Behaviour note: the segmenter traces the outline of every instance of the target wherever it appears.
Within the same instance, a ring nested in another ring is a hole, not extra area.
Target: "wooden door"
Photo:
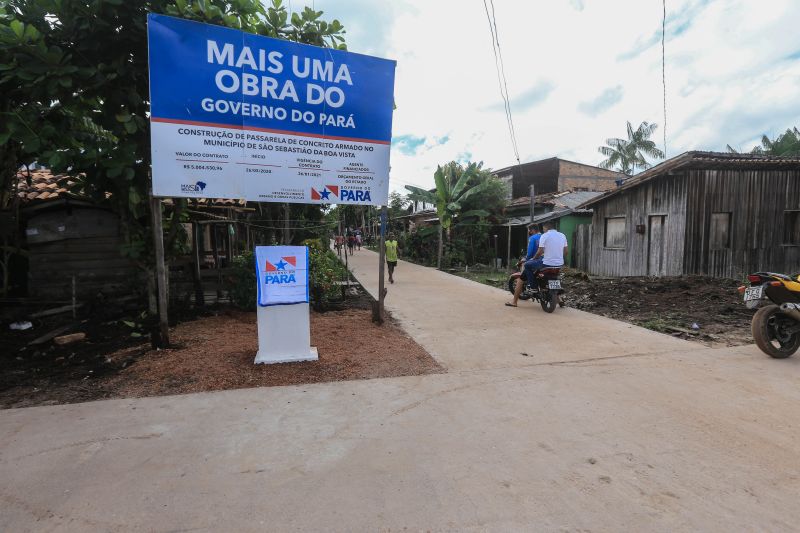
[[[648,234],[648,266],[647,273],[651,276],[662,276],[666,275],[665,247],[666,234],[665,236],[666,224],[666,215],[654,215],[649,217]]]

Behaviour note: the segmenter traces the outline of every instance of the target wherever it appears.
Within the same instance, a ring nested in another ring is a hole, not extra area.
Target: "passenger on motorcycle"
[[[545,233],[541,235],[539,242],[539,247],[533,259],[543,258],[541,260],[543,267],[563,267],[568,250],[568,245],[566,236],[554,229],[554,224],[551,220],[543,223]],[[542,268],[540,265],[537,269]]]
[[[541,267],[541,260],[534,260],[534,256],[537,254],[539,247],[539,240],[541,236],[539,232],[538,225],[531,223],[528,227],[528,246],[524,264],[524,272],[530,284],[534,284],[533,271]],[[517,281],[512,302],[507,302],[506,305],[516,307],[524,286],[524,281],[521,276]]]

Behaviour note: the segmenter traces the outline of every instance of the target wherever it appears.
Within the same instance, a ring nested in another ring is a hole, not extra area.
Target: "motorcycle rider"
[[[533,271],[541,267],[542,261],[533,258],[538,253],[541,234],[540,236],[538,225],[531,223],[528,227],[528,246],[523,271],[529,283],[533,285]],[[506,302],[505,306],[516,307],[524,286],[524,281],[522,275],[516,283],[513,299],[513,302]]]
[[[568,244],[566,236],[559,231],[555,230],[553,221],[549,221],[542,223],[546,233],[541,235],[539,242],[539,247],[533,259],[539,259],[541,256],[541,262],[544,267],[562,267],[568,252]],[[537,269],[542,267],[540,265]]]

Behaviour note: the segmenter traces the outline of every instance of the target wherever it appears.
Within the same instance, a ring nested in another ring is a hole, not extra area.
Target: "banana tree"
[[[412,201],[422,201],[435,204],[439,221],[439,239],[437,263],[437,268],[441,269],[443,250],[444,234],[449,242],[451,237],[451,230],[454,219],[462,220],[475,217],[480,218],[488,216],[489,212],[482,209],[474,209],[462,212],[462,204],[472,196],[480,194],[491,186],[491,176],[489,172],[481,169],[483,163],[469,163],[466,168],[454,161],[442,166],[438,166],[434,176],[436,186],[435,190],[426,190],[418,187],[407,185],[405,189],[409,190],[408,198]]]

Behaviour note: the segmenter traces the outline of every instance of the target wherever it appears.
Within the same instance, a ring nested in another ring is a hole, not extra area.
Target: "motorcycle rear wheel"
[[[751,325],[752,334],[757,345],[760,349],[772,358],[781,359],[791,357],[800,347],[800,332],[789,335],[784,334],[782,330],[784,321],[790,321],[794,324],[794,320],[782,313],[777,305],[768,305],[758,310],[753,317]]]
[[[549,290],[544,290],[541,296],[540,303],[543,310],[547,313],[551,313],[555,310],[558,305],[559,301],[559,296],[557,292],[552,292]]]

